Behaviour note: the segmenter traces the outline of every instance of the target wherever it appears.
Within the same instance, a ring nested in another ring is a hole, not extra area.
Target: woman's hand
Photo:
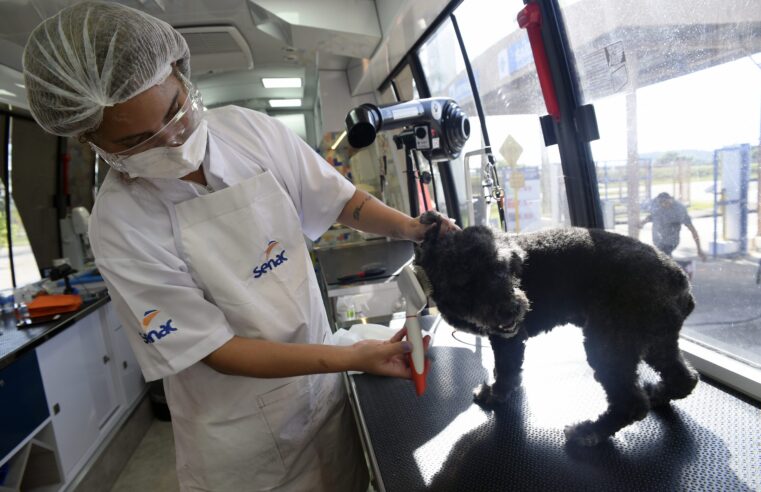
[[[420,217],[416,218],[410,218],[404,226],[403,234],[404,238],[416,242],[421,242],[429,229],[436,226],[436,222],[425,224],[421,222]],[[461,229],[455,224],[454,219],[451,219],[435,211],[430,211],[426,214],[434,214],[441,217],[441,227],[439,233],[442,235],[454,231],[460,231]]]
[[[406,336],[406,328],[403,328],[387,341],[377,340],[365,340],[358,342],[351,346],[352,356],[351,370],[355,370],[377,375],[396,377],[410,379],[411,375],[408,355],[411,351],[411,346],[409,342],[401,340]],[[426,336],[423,341],[426,352],[430,341],[430,336]]]

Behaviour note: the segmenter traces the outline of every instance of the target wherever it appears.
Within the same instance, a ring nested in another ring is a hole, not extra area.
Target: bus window
[[[447,20],[417,52],[431,96],[449,97],[455,100],[469,117],[471,133],[460,157],[449,162],[459,203],[461,217],[464,225],[471,225],[468,211],[464,159],[465,154],[483,147],[480,125],[464,61],[451,21]],[[485,204],[481,194],[480,180],[481,156],[470,159],[473,178],[478,184],[474,189],[473,200],[475,204],[476,217],[485,216]],[[493,224],[498,226],[498,218],[496,207],[493,207]],[[433,166],[436,183],[440,183],[438,166]],[[442,203],[441,190],[438,190],[439,200]],[[484,217],[475,223],[485,223]]]
[[[758,192],[759,160],[759,123],[761,119],[761,11],[755,2],[728,3],[711,0],[621,2],[612,0],[559,0],[584,103],[595,104],[601,138],[591,144],[595,160],[605,227],[655,245],[682,265],[692,277],[697,306],[682,332],[689,339],[754,365],[761,365],[761,292],[759,281],[759,205]]]
[[[546,113],[526,32],[518,27],[516,15],[524,6],[521,0],[498,2],[486,0],[466,0],[454,11],[475,76],[485,116],[486,127],[497,163],[498,173],[506,194],[506,213],[509,231],[524,232],[550,227],[570,225],[562,170],[557,146],[545,147],[538,117]],[[450,90],[459,90],[456,82]],[[495,223],[496,217],[492,216],[490,222]]]
[[[379,133],[374,144],[376,149],[382,184],[381,199],[388,205],[402,211],[409,212],[409,198],[406,193],[405,156],[403,151],[397,149],[393,140],[393,135],[397,134],[401,131]],[[398,75],[379,91],[379,103],[383,105],[419,98],[411,70],[408,65],[402,68]]]
[[[407,101],[419,98],[419,96],[410,67],[407,64],[394,79],[393,83],[396,93],[398,101]]]
[[[381,105],[397,103],[396,96],[392,84],[388,84],[385,88],[381,89],[379,93],[378,99]]]

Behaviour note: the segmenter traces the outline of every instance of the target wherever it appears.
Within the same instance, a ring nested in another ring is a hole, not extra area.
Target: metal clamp
[[[473,203],[473,195],[470,180],[470,170],[469,159],[474,156],[481,155],[487,156],[486,163],[482,166],[481,175],[481,185],[483,197],[488,205],[496,201],[500,206],[503,202],[504,194],[504,190],[498,183],[496,171],[496,167],[488,157],[492,155],[490,147],[485,147],[464,154],[463,158],[464,166],[466,196],[468,211],[469,224],[473,225],[475,221]]]

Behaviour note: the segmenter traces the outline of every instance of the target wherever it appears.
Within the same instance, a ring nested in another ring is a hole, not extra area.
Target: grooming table
[[[620,430],[610,441],[589,449],[566,444],[563,430],[566,425],[597,417],[607,406],[604,393],[586,362],[580,329],[568,325],[528,341],[522,386],[505,407],[496,412],[484,411],[472,401],[472,389],[492,378],[493,354],[488,339],[457,332],[435,316],[425,317],[423,328],[434,332],[434,342],[429,354],[432,361],[426,394],[417,399],[410,381],[366,375],[351,376],[348,385],[357,411],[362,436],[378,489],[392,492],[431,491],[612,490],[761,490],[761,406],[704,378],[689,397],[672,403],[672,408],[650,413],[645,419]],[[651,370],[642,364],[640,374],[647,380],[655,377]]]

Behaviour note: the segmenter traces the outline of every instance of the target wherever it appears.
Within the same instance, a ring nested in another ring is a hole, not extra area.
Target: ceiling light
[[[274,108],[293,107],[297,107],[301,106],[302,100],[300,99],[270,99],[269,102],[270,106]]]
[[[16,97],[16,94],[10,92],[6,90],[0,89],[0,96],[3,96]]]
[[[25,85],[20,83],[15,83],[14,85],[20,88],[25,89]]]
[[[346,136],[347,132],[345,129],[339,136],[333,144],[331,145],[330,149],[332,150],[336,150],[336,149],[340,144]]]
[[[295,78],[262,78],[262,83],[265,88],[298,88],[302,87],[302,79],[297,77]]]

